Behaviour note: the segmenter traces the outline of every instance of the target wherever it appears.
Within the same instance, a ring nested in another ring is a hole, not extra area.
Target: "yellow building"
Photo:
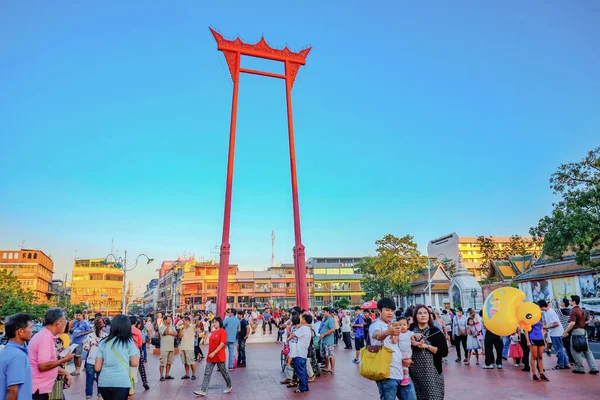
[[[123,274],[122,270],[113,267],[111,262],[109,265],[103,265],[104,258],[82,260],[78,258],[74,263],[71,296],[71,304],[85,303],[88,305],[90,312],[100,312],[105,315],[116,315],[121,313],[123,294]]]
[[[363,258],[357,257],[314,257],[307,260],[306,264],[308,269],[312,270],[314,278],[314,305],[319,307],[332,305],[336,302],[344,298],[349,300],[351,306],[362,304],[365,293],[361,287],[362,276],[355,266]]]
[[[32,291],[36,297],[38,303],[46,302],[51,298],[52,294],[50,289],[54,270],[54,264],[51,258],[42,251],[38,250],[20,249],[22,250],[0,250],[0,270],[5,270],[13,273],[18,279],[24,289]]]
[[[477,237],[459,237],[458,245],[459,249],[458,249],[463,261],[463,265],[467,268],[471,270],[478,268],[481,263],[482,255],[480,247],[477,241]],[[543,245],[543,242],[533,242],[531,238],[523,238],[523,241],[530,244],[526,251],[532,254],[539,255]],[[511,237],[491,237],[498,249],[501,249],[508,246],[511,240]],[[518,256],[522,254],[514,254]]]

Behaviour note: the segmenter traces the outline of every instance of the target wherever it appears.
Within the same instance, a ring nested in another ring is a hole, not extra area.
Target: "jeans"
[[[94,380],[98,378],[98,373],[95,372],[94,368],[94,364],[85,363],[85,368],[86,380],[85,393],[86,399],[91,399],[93,396],[93,392]]]
[[[566,337],[563,337],[563,345],[566,351],[568,358],[569,363],[573,364],[575,363],[574,358],[571,351],[571,344],[570,346],[571,340],[571,333],[568,333],[570,334]]]
[[[306,358],[298,357],[294,357],[294,369],[298,378],[299,383],[297,388],[302,392],[308,392],[308,373],[306,370]]]
[[[502,351],[502,357],[504,358],[508,358],[509,351],[510,345],[510,336],[502,336],[502,342],[503,346]]]
[[[574,350],[573,345],[573,340],[571,340],[571,351],[573,355],[575,362],[575,369],[579,371],[584,371],[583,360],[584,356],[586,358],[590,371],[598,371],[598,367],[595,361],[593,354],[590,349],[588,344],[588,350],[584,352],[578,352]],[[586,336],[586,330],[582,328],[577,328],[572,330],[572,336]],[[587,343],[587,337],[586,340]]]
[[[147,360],[147,345],[144,343],[141,348],[141,355],[143,360]]]
[[[564,368],[569,365],[567,357],[566,351],[563,344],[562,336],[551,336],[552,344],[553,349],[556,351],[558,359],[557,363],[559,367]]]
[[[395,379],[389,379],[376,381],[380,396],[380,400],[395,400],[397,397],[401,400],[417,400],[416,393],[412,380],[409,385],[405,386],[400,386],[401,380]]]
[[[227,342],[228,356],[228,367],[229,369],[233,369],[234,365],[234,358],[235,342]]]
[[[246,365],[246,348],[245,350],[246,343],[246,339],[245,339],[241,337],[239,338],[238,339],[238,365],[242,364]]]

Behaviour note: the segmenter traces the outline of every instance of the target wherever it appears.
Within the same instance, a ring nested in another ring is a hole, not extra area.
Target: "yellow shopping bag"
[[[361,349],[360,358],[361,356],[360,371],[360,375],[370,380],[377,381],[390,378],[390,366],[392,359],[392,350],[384,346],[368,346]]]

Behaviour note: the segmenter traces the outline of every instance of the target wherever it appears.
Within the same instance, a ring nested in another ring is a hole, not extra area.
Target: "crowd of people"
[[[449,348],[454,347],[456,354],[455,362],[468,366],[473,362],[485,369],[503,369],[503,362],[511,358],[512,365],[530,373],[533,381],[547,381],[546,368],[558,370],[570,369],[577,374],[585,373],[583,359],[587,361],[590,374],[598,374],[598,368],[587,343],[587,337],[595,338],[589,327],[591,315],[579,307],[579,296],[571,296],[571,300],[563,299],[558,310],[542,300],[538,302],[543,318],[528,332],[515,327],[513,335],[501,337],[486,329],[481,313],[469,308],[464,314],[462,307],[442,310],[439,314],[424,304],[398,310],[394,301],[386,298],[379,300],[376,309],[339,310],[326,307],[304,310],[298,307],[291,309],[241,310],[229,309],[224,320],[211,311],[170,315],[158,313],[146,318],[118,315],[108,319],[97,313],[93,318],[77,312],[70,322],[64,310],[56,308],[48,309],[43,321],[43,329],[33,336],[31,316],[16,314],[6,319],[4,329],[9,341],[0,354],[0,399],[20,400],[25,399],[61,400],[72,382],[72,377],[85,374],[85,399],[94,399],[94,385],[97,399],[125,400],[133,393],[140,377],[145,390],[149,389],[145,367],[149,346],[158,348],[160,381],[172,380],[171,370],[177,349],[185,371],[181,379],[197,380],[197,363],[206,359],[200,345],[209,345],[202,382],[195,395],[206,396],[215,366],[226,383],[223,393],[229,393],[233,386],[230,371],[246,367],[246,342],[250,335],[277,335],[276,342],[281,343],[285,377],[281,383],[299,393],[309,391],[309,384],[322,375],[334,375],[336,366],[335,348],[343,343],[344,349],[356,351],[352,363],[361,364],[361,349],[368,345],[370,350],[385,347],[392,351],[388,378],[376,381],[381,400],[443,399],[445,389],[443,366],[449,360]],[[544,366],[543,354],[552,350],[556,353],[556,366]],[[65,366],[72,361],[75,369],[69,373]]]

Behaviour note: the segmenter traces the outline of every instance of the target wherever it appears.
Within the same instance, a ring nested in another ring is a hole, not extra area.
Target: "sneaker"
[[[540,379],[543,381],[549,381],[549,380],[544,374],[540,374]]]
[[[360,363],[359,359],[355,359],[351,361],[355,364],[360,364]]]
[[[515,363],[514,366],[515,367],[519,367],[520,365]]]
[[[192,375],[191,378],[191,380],[196,380],[197,379],[195,375]]]
[[[400,385],[402,386],[406,386],[410,384],[410,378],[406,377],[402,379]]]
[[[226,388],[223,392],[223,394],[226,394],[231,392],[232,388],[233,387],[228,387],[230,388]]]
[[[161,375],[160,380],[161,381],[165,381],[165,377],[162,377]]]
[[[495,367],[498,369],[502,369],[503,368],[501,364],[500,364]]]
[[[589,374],[595,375],[600,373],[600,371],[598,370],[591,370],[593,371],[589,371]]]
[[[485,369],[494,369],[494,365],[493,364],[491,365],[486,365],[482,368]]]
[[[167,380],[174,380],[175,378],[169,375],[164,378]]]
[[[186,379],[190,379],[190,377],[186,375],[185,375],[180,378],[185,380]]]
[[[524,367],[524,365],[525,364],[521,363],[517,366],[522,367]]]
[[[206,396],[207,392],[202,390],[198,390],[200,391],[194,391],[193,393],[198,396]]]

